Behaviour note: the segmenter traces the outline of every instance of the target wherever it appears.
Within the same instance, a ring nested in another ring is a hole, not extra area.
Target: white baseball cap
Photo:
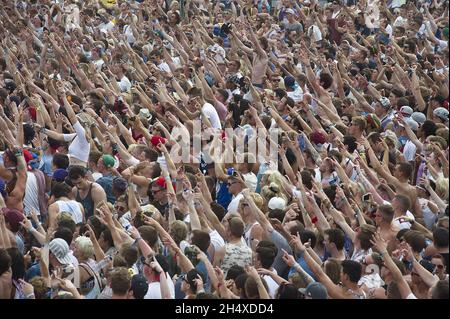
[[[283,211],[286,207],[286,202],[283,198],[279,197],[274,197],[270,199],[268,203],[268,208],[272,210],[277,209],[283,209]]]

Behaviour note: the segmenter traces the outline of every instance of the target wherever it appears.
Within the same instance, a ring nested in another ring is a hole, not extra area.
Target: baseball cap
[[[426,120],[426,115],[421,112],[413,112],[411,116],[411,118],[417,122],[418,124],[422,125]]]
[[[116,161],[115,160],[113,156],[107,154],[102,156],[102,160],[105,167],[109,168],[114,167]]]
[[[282,209],[282,210],[286,208],[286,202],[283,198],[279,197],[274,197],[270,199],[268,203],[268,208],[272,210],[277,209]]]
[[[23,214],[23,213],[18,210],[5,207],[1,209],[3,213],[5,218],[5,222],[7,222],[10,226],[10,230],[15,233],[19,230],[20,222],[25,218]]]
[[[135,299],[143,299],[146,294],[148,290],[148,284],[146,279],[143,275],[139,274],[137,274],[132,277],[131,282],[131,290],[133,291],[133,295]]]
[[[151,139],[151,144],[156,147],[159,143],[165,144],[166,140],[166,139],[162,137],[157,135],[153,135]]]
[[[414,111],[413,110],[410,106],[405,105],[400,108],[400,112],[403,116],[407,116],[408,117],[412,115]]]
[[[448,120],[449,112],[448,110],[442,107],[438,107],[433,111],[433,115],[440,118],[440,119],[444,120]]]
[[[411,118],[405,118],[404,120],[407,126],[408,125],[413,131],[417,131],[419,127],[419,124]],[[403,125],[399,124],[399,125],[403,127]]]
[[[69,175],[68,174],[67,170],[63,169],[57,169],[53,172],[52,176],[52,180],[54,180],[58,182],[64,182],[65,178]]]
[[[311,143],[312,141],[315,144],[324,144],[326,141],[326,137],[323,133],[318,131],[315,131],[310,134]]]
[[[286,76],[284,79],[284,83],[285,87],[294,88],[296,86],[296,82],[294,78],[291,76]]]
[[[306,288],[302,288],[298,290],[306,296],[312,299],[328,299],[328,296],[327,291],[324,285],[318,282],[311,282]]]
[[[286,9],[285,13],[289,14],[293,14],[294,16],[295,12],[293,9],[289,8],[287,9]]]
[[[56,258],[61,264],[70,264],[71,260],[69,256],[69,247],[67,243],[64,239],[59,238],[55,238],[57,239],[53,239],[49,244],[49,247],[50,251]]]
[[[117,189],[119,191],[125,191],[127,189],[128,185],[128,183],[124,178],[120,177],[115,177],[113,180],[113,188]]]
[[[389,99],[385,97],[383,97],[379,100],[379,104],[380,103],[382,107],[387,108],[387,109],[391,107],[391,104]]]

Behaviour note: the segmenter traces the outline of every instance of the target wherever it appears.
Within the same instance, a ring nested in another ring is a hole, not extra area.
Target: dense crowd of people
[[[448,299],[449,222],[448,217],[449,187],[449,29],[448,0],[357,0],[335,1],[311,0],[18,0],[1,2],[0,20],[0,299]]]

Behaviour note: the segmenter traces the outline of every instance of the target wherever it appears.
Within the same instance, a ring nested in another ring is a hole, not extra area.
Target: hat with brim
[[[69,247],[66,241],[60,238],[55,238],[57,239],[53,239],[49,244],[49,247],[50,251],[60,263],[64,265],[71,264],[71,259],[69,255]]]

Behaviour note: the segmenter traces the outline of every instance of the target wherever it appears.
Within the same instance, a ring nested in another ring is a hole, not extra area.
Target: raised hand
[[[287,250],[282,249],[283,253],[282,259],[289,267],[293,267],[296,262],[295,258],[286,251]]]

